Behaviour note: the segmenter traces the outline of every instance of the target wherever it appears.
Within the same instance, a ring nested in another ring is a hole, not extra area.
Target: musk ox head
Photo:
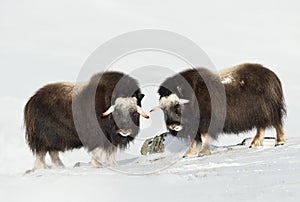
[[[104,117],[109,115],[111,114],[116,124],[116,133],[124,137],[131,136],[135,137],[134,136],[138,133],[139,127],[139,117],[140,115],[147,119],[150,117],[144,112],[143,112],[141,108],[138,104],[138,99],[135,97],[128,97],[126,98],[120,97],[115,100],[115,104],[109,107],[109,109],[105,112],[103,114]],[[143,94],[140,95],[143,97]]]
[[[159,107],[163,110],[165,118],[166,125],[168,129],[172,134],[176,134],[183,129],[182,120],[182,114],[184,110],[185,106],[189,101],[189,100],[184,99],[180,99],[177,95],[172,93],[173,94],[171,94],[167,96],[161,97]]]
[[[200,68],[196,69],[189,69],[166,79],[160,86],[158,91],[160,98],[159,106],[153,109],[162,109],[164,113],[167,128],[173,134],[184,137],[195,137],[196,134],[204,133],[217,134],[222,130],[226,115],[226,96],[224,86],[221,82],[219,75],[205,68]]]
[[[189,84],[185,81],[179,82],[181,79],[176,77],[175,79],[171,78],[167,79],[160,87],[158,91],[159,95],[160,95],[159,106],[153,108],[150,112],[160,109],[163,111],[166,125],[167,129],[169,130],[171,134],[179,137],[194,136],[197,131],[199,122],[199,112],[198,108],[193,109],[193,100],[192,95],[194,94]]]
[[[125,149],[130,141],[132,141],[139,132],[139,119],[141,114],[144,118],[149,118],[141,109],[141,102],[144,96],[141,92],[137,81],[131,77],[120,72],[108,71],[109,72],[99,73],[93,76],[88,83],[78,87],[78,93],[74,97],[72,105],[73,105],[73,116],[77,132],[84,146],[88,148],[89,152],[97,147],[101,147],[107,150],[113,150],[116,148]]]

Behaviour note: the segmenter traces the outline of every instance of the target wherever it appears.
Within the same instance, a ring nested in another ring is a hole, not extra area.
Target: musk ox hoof
[[[281,146],[285,144],[285,138],[278,138],[277,137],[275,146]]]
[[[251,144],[249,147],[249,148],[253,148],[262,147],[263,145],[262,144],[260,145]]]
[[[63,164],[58,163],[60,164],[55,164],[50,168],[60,169],[64,169],[65,167],[65,165]]]
[[[253,141],[249,147],[249,148],[262,147],[263,145],[261,141]]]
[[[115,161],[113,162],[111,162],[107,164],[109,167],[117,167],[118,165],[119,164]]]
[[[252,148],[256,148],[261,146],[250,145],[249,148],[251,149]]]
[[[94,159],[93,158],[89,164],[92,166],[90,167],[97,168],[102,168],[103,166],[103,164]]]
[[[282,146],[286,143],[277,143],[276,142],[275,147]]]
[[[66,168],[65,165],[55,165],[55,168],[60,169],[65,169]]]
[[[194,155],[188,154],[189,155],[184,154],[182,158],[193,158],[198,156],[198,154],[192,154]]]
[[[35,167],[29,170],[25,171],[25,174],[29,174],[34,172],[38,170],[42,170],[51,169],[51,167],[47,165],[44,167]]]
[[[187,151],[183,156],[183,158],[188,158],[197,157],[198,156],[198,152],[196,151]]]
[[[198,153],[198,157],[208,156],[211,155],[211,151],[207,150],[205,151],[201,151]]]

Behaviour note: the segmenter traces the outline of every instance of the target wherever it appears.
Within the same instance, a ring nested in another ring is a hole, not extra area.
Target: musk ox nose
[[[184,127],[180,124],[175,123],[173,124],[168,125],[168,128],[171,130],[173,130],[177,132],[181,131],[183,128]]]
[[[116,132],[119,134],[124,137],[130,136],[132,133],[132,129],[120,129]]]

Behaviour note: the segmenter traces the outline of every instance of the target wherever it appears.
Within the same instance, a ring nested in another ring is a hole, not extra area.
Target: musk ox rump
[[[248,131],[256,128],[257,132],[251,144],[251,147],[261,146],[263,139],[265,129],[272,127],[276,129],[277,136],[276,145],[281,145],[285,143],[283,127],[283,118],[286,112],[282,87],[279,78],[270,70],[258,64],[250,64],[249,63],[239,65],[219,73],[219,75],[203,68],[187,70],[165,80],[161,85],[158,91],[160,98],[160,107],[164,112],[167,127],[173,135],[187,136],[193,133],[189,128],[194,124],[197,128],[197,133],[195,138],[185,155],[186,157],[205,154],[210,154],[210,142],[218,137],[219,133],[236,134]],[[222,92],[221,86],[225,92],[224,101],[224,107],[219,104],[212,107],[212,95],[216,97]],[[221,121],[222,113],[222,109],[225,113],[223,126],[209,131],[209,127],[219,121]],[[192,89],[193,93],[189,92],[186,85],[182,84],[182,77],[186,81]],[[198,152],[198,144],[202,142],[202,147],[200,152]],[[211,91],[206,85],[212,86]],[[199,109],[199,114],[196,114],[197,109]],[[197,115],[200,119],[194,119]],[[211,123],[212,119],[216,122]]]

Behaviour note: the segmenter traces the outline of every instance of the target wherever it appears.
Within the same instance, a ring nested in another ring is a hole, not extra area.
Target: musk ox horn
[[[113,105],[109,107],[109,109],[102,114],[104,117],[107,116],[113,112],[115,107],[114,105]]]
[[[147,119],[150,117],[140,108],[142,107],[137,106],[137,112],[142,116]]]
[[[158,106],[154,107],[154,108],[150,110],[150,113],[157,110],[160,110],[162,108],[159,106]]]

